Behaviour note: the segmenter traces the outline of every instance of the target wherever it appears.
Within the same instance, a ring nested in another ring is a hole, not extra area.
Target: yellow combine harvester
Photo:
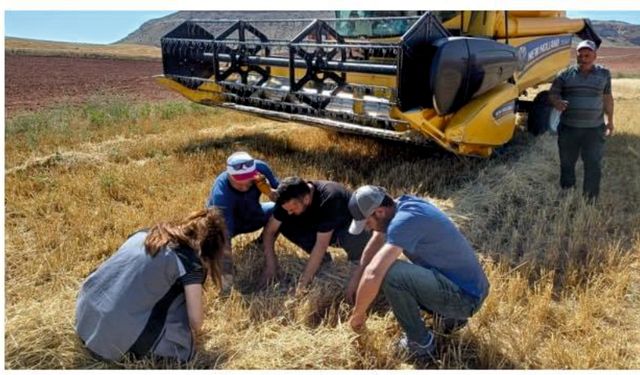
[[[533,102],[518,99],[529,89],[549,81],[573,59],[572,34],[600,43],[588,20],[566,18],[563,11],[446,11],[430,12],[338,11],[334,20],[278,20],[230,21],[193,20],[185,22],[161,39],[164,75],[156,77],[158,82],[201,104],[221,106],[268,117],[274,117],[340,131],[413,143],[437,142],[440,146],[457,154],[487,157],[496,148],[510,141],[514,135],[517,112],[528,112],[528,129],[538,135],[546,130],[550,112],[546,92],[540,93]]]

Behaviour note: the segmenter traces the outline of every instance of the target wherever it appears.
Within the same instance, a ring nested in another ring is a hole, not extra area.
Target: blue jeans
[[[446,318],[465,319],[473,315],[481,306],[484,298],[475,298],[465,293],[453,282],[437,271],[404,261],[397,260],[389,269],[383,281],[382,288],[384,294],[391,306],[396,318],[410,340],[420,343],[424,342],[428,336],[428,331],[422,319],[421,314],[422,309],[439,314]]]
[[[269,219],[273,211],[275,206],[275,202],[260,203],[262,210],[262,215],[251,217],[234,217],[235,228],[234,233],[230,233],[230,237],[232,238],[237,235],[246,233],[250,233],[255,231],[264,227]]]

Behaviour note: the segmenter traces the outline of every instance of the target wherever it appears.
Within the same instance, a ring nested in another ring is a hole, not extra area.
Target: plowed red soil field
[[[160,100],[182,97],[156,84],[152,76],[162,73],[162,64],[160,60],[154,61],[83,58],[77,57],[28,56],[5,54],[5,84],[6,116],[21,110],[36,110],[56,104],[79,104],[96,94],[123,94],[135,100]]]
[[[123,94],[135,100],[151,100],[178,99],[179,95],[158,85],[151,77],[162,72],[162,61],[110,59],[102,59],[75,57],[29,56],[5,54],[5,83],[6,113],[9,116],[19,110],[35,110],[56,104],[78,104],[84,102],[91,96],[97,94]],[[598,62],[604,65],[614,73],[631,74],[640,75],[640,48],[627,48],[603,47],[599,52]]]
[[[640,75],[640,48],[634,47],[604,47],[598,50],[597,64],[601,64],[610,69],[615,78],[617,72],[618,73],[626,75]]]

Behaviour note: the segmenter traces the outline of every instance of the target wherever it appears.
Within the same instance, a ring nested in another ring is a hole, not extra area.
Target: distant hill
[[[180,11],[164,17],[147,21],[138,29],[116,43],[124,43],[160,46],[160,38],[184,21],[189,19],[212,20],[258,20],[285,19],[298,20],[320,18],[318,19],[334,18],[334,11]],[[602,38],[605,47],[629,47],[640,46],[640,26],[619,21],[592,21],[593,26]],[[264,23],[257,28],[270,37],[276,35],[283,39],[287,36],[293,36],[305,26],[304,22],[299,22],[297,26],[287,25],[289,29],[283,30],[283,24]],[[230,22],[225,24],[214,24],[208,25],[210,30],[215,34],[220,32],[230,25]]]
[[[150,45],[146,45],[122,43],[109,45],[98,44],[61,42],[9,37],[5,37],[5,50],[6,54],[19,55],[56,56],[120,59],[153,60],[161,59],[161,52],[160,48]]]
[[[603,40],[606,46],[629,47],[635,47],[640,46],[640,25],[631,24],[619,21],[591,21],[596,31]]]
[[[148,21],[143,24],[135,31],[115,43],[127,43],[160,46],[160,38],[186,20],[236,20],[240,19],[245,20],[261,20],[284,19],[299,20],[320,18],[318,19],[334,18],[334,11],[180,11],[161,18]],[[275,35],[279,31],[284,31],[275,29],[284,25],[280,24],[272,24],[266,23],[257,28],[269,36]],[[215,34],[219,33],[231,25],[231,23],[209,25],[207,28]],[[298,28],[299,32],[304,25],[301,22]]]

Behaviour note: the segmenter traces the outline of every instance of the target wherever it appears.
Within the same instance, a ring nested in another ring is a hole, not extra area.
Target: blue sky
[[[105,44],[114,42],[123,38],[135,30],[146,21],[173,13],[175,11],[5,11],[5,36],[58,41]]]
[[[640,25],[640,11],[567,11],[567,16],[573,18],[589,18],[593,20],[613,20],[622,21],[633,24]]]
[[[150,19],[163,17],[174,11],[152,11],[5,11],[5,36],[58,41],[107,44],[121,39],[138,28],[141,24]],[[574,18],[586,17],[596,20],[618,20],[636,24],[640,24],[640,11],[568,11],[567,16]]]

